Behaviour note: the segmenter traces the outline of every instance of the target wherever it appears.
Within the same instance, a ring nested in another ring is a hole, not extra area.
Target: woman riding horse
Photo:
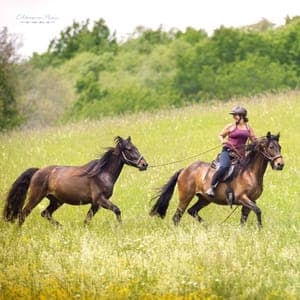
[[[260,196],[263,190],[263,177],[269,161],[273,170],[283,170],[284,164],[279,143],[279,135],[272,135],[269,131],[266,136],[256,140],[248,146],[248,152],[243,163],[240,166],[234,177],[230,183],[230,187],[233,193],[234,204],[242,206],[241,224],[245,223],[251,210],[255,212],[259,227],[262,227],[260,208],[256,205],[256,201]],[[196,194],[199,200],[191,207],[187,212],[199,222],[203,221],[198,212],[203,208],[212,202],[222,205],[228,205],[227,200],[227,183],[220,183],[216,189],[215,194],[213,198],[206,194],[207,188],[209,187],[213,171],[210,163],[198,161],[189,166],[176,172],[170,179],[160,190],[156,198],[156,202],[150,212],[151,216],[157,215],[164,218],[176,184],[178,185],[179,205],[173,217],[174,224],[177,225],[189,204]]]
[[[248,125],[247,110],[243,107],[237,106],[232,109],[231,113],[236,123],[227,125],[221,132],[219,135],[220,140],[223,145],[222,152],[220,153],[219,160],[220,164],[218,169],[214,175],[212,179],[211,186],[206,192],[207,195],[213,198],[215,195],[215,189],[230,167],[231,161],[231,154],[232,152],[236,155],[241,159],[245,157],[245,146],[249,138],[253,142],[256,138],[253,129]],[[228,140],[225,139],[228,138]]]

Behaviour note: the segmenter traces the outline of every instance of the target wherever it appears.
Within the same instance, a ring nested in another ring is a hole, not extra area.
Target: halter
[[[137,167],[143,158],[143,157],[141,154],[139,157],[136,161],[128,159],[123,151],[121,151],[122,156],[125,162],[129,164],[130,165],[132,165]]]

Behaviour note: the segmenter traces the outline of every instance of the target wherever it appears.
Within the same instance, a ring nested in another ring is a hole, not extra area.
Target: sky
[[[17,52],[23,57],[29,57],[34,52],[42,53],[46,50],[51,39],[59,36],[60,31],[71,25],[74,20],[81,22],[88,18],[93,21],[103,18],[111,31],[116,31],[118,40],[125,40],[139,25],[147,28],[156,29],[160,26],[165,30],[173,28],[184,30],[188,27],[205,30],[209,34],[222,25],[228,27],[238,27],[256,23],[265,18],[278,26],[284,24],[286,16],[300,16],[300,0],[180,0],[75,0],[71,1],[67,0],[0,0],[0,28],[6,26],[10,33],[17,34],[23,45]]]

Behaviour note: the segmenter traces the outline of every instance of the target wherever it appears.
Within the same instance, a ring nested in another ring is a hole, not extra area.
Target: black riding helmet
[[[247,111],[244,107],[240,106],[235,106],[230,113],[230,114],[234,115],[238,115],[246,117],[247,115]]]

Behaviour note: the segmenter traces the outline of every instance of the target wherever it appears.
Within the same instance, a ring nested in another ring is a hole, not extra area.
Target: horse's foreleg
[[[198,196],[198,200],[193,206],[188,209],[188,213],[193,217],[199,222],[201,223],[205,221],[200,217],[200,215],[198,213],[201,209],[210,204],[210,203],[207,199],[203,197],[200,194],[196,196]]]
[[[100,207],[100,205],[98,204],[92,204],[90,209],[89,210],[85,219],[84,224],[87,225],[91,222],[91,220],[95,214],[96,214]]]
[[[251,200],[245,195],[240,199],[240,203],[247,208],[254,211],[256,215],[258,224],[259,229],[260,228],[262,228],[261,214],[261,210],[256,204],[256,203]]]
[[[48,195],[47,197],[50,201],[50,203],[48,207],[44,210],[41,212],[41,216],[45,218],[50,221],[50,223],[57,226],[61,226],[61,224],[53,218],[52,213],[57,210],[62,204],[52,195]]]
[[[121,213],[120,209],[105,197],[104,196],[100,196],[99,201],[96,202],[101,205],[103,208],[108,209],[114,212],[119,223],[121,223],[122,222],[121,217]]]
[[[242,207],[241,212],[241,216],[240,223],[241,225],[245,225],[246,222],[249,214],[251,210],[249,207],[243,206]]]

